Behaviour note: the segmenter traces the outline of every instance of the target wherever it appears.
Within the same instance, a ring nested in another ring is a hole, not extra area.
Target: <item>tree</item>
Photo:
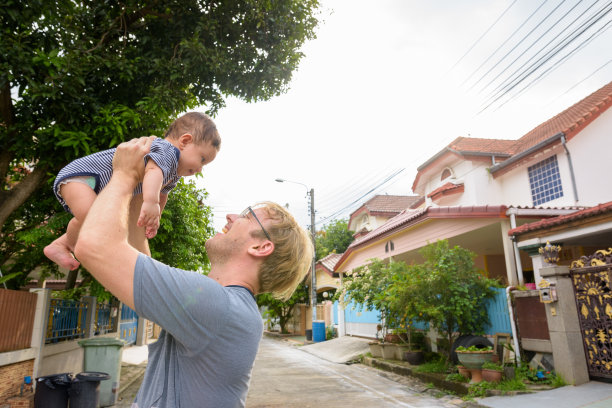
[[[480,334],[489,320],[486,305],[487,300],[495,295],[492,287],[498,286],[497,281],[489,279],[475,269],[474,262],[475,253],[458,246],[450,248],[447,240],[441,240],[423,247],[420,251],[425,260],[423,264],[408,266],[408,273],[414,276],[412,282],[416,282],[418,290],[427,301],[420,304],[420,311],[424,320],[429,321],[432,326],[445,335],[449,343],[448,357],[450,360],[451,346],[457,334]]]
[[[211,268],[205,249],[205,242],[214,235],[214,228],[212,222],[212,211],[210,207],[204,204],[204,199],[209,195],[206,191],[197,187],[194,181],[186,181],[181,179],[174,190],[170,193],[168,201],[161,218],[160,227],[155,238],[149,241],[152,257],[168,265],[187,270],[200,270],[205,273]]]
[[[293,315],[295,304],[302,303],[308,298],[308,291],[303,282],[296,289],[291,298],[285,302],[275,298],[271,293],[264,293],[257,295],[257,303],[259,307],[266,307],[270,318],[274,319],[278,319],[281,331],[281,333],[288,333],[286,326]]]
[[[49,188],[49,182],[61,167],[75,158],[114,146],[126,139],[149,134],[161,135],[170,122],[181,112],[203,105],[213,115],[223,106],[226,97],[235,96],[250,102],[268,99],[286,90],[292,75],[303,55],[299,50],[305,41],[316,36],[318,0],[232,1],[161,0],[152,2],[129,0],[117,2],[54,0],[8,1],[0,9],[0,157],[0,225],[3,232],[19,228],[23,220],[10,216],[43,188]],[[19,224],[7,227],[6,222]]]
[[[353,240],[352,232],[348,230],[348,220],[343,219],[333,221],[318,232],[315,240],[316,248],[316,255],[318,260],[323,258],[331,253],[343,253],[348,247]]]

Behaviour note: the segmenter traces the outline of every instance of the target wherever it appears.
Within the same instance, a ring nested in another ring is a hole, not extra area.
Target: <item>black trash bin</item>
[[[313,333],[312,329],[306,329],[305,331],[306,341],[312,341],[312,331]]]
[[[34,408],[68,408],[68,393],[72,380],[72,375],[69,373],[63,373],[46,376],[36,378],[36,388],[34,398]]]
[[[83,372],[76,375],[71,384],[69,392],[70,402],[70,408],[98,408],[100,397],[100,381],[111,379],[109,373],[95,372]]]

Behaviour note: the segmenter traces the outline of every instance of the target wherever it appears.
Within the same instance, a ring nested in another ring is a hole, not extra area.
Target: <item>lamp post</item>
[[[317,303],[316,280],[316,273],[315,269],[316,259],[315,226],[314,194],[314,189],[308,189],[308,186],[300,182],[299,182],[278,178],[274,180],[280,183],[287,182],[296,184],[300,184],[306,188],[307,194],[310,198],[310,219],[311,217],[310,225],[313,247],[313,253],[311,269],[311,296],[312,318],[313,323],[317,318],[317,314],[316,307]]]

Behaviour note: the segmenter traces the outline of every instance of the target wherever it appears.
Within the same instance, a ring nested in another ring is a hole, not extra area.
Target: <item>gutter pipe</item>
[[[514,251],[515,262],[517,271],[517,276],[519,281],[519,285],[524,285],[524,279],[521,260],[520,258],[519,249],[515,238],[513,237],[511,238]],[[514,208],[511,208],[505,213],[510,216],[511,229],[516,228],[516,215],[518,211]]]
[[[506,289],[507,304],[510,317],[511,328],[514,346],[515,359],[518,367],[520,367],[521,363],[520,344],[519,346],[518,336],[514,316],[511,299],[510,291],[517,288],[513,286],[508,286]]]
[[[578,202],[578,197],[577,188],[574,171],[570,153],[567,147],[565,134],[562,133],[560,140],[565,150],[568,162],[571,178],[574,196],[575,204],[579,203]]]

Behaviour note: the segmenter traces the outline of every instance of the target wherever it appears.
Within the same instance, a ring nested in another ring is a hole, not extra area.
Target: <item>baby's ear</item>
[[[187,132],[179,137],[179,141],[182,146],[187,145],[193,142],[193,136]]]

